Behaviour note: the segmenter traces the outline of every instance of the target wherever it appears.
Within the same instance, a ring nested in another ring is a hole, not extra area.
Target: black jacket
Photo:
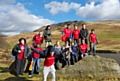
[[[80,37],[81,39],[86,38],[87,38],[88,34],[88,30],[87,29],[83,29],[83,27],[80,31]]]
[[[12,50],[13,57],[14,55],[17,59],[17,57],[20,53],[19,54],[18,50],[21,50],[20,45],[21,44],[16,44]],[[24,55],[24,57],[27,57],[31,54],[30,49],[29,49],[27,44],[25,44]]]
[[[49,56],[50,54],[49,55],[50,51],[50,48],[53,46],[48,46],[44,51],[40,51],[34,48],[31,48],[33,51],[39,54],[40,54],[41,59],[42,58],[45,58]],[[64,52],[68,50],[69,49],[67,49],[60,51],[58,51],[55,47],[55,55],[54,53],[55,58],[59,58],[62,54]]]

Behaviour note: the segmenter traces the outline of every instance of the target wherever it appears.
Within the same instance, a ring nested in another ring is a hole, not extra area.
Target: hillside
[[[120,21],[114,21],[110,20],[108,21],[103,21],[91,22],[77,21],[73,21],[63,22],[56,24],[51,25],[51,29],[53,37],[53,44],[54,44],[56,40],[60,40],[62,46],[64,44],[61,41],[61,32],[64,27],[66,27],[66,24],[69,24],[67,23],[71,24],[72,29],[73,29],[73,25],[75,24],[78,25],[78,29],[81,29],[81,24],[84,23],[86,24],[87,28],[89,31],[90,34],[90,30],[93,28],[94,28],[96,33],[98,37],[99,43],[97,46],[97,50],[109,50],[113,51],[120,52],[119,50],[120,48],[120,23],[119,23]],[[17,43],[19,38],[21,37],[25,37],[26,38],[28,43],[31,44],[32,38],[34,35],[35,34],[40,31],[43,31],[45,28],[45,26],[42,27],[38,29],[33,32],[28,32],[17,35],[6,37],[4,37],[6,41],[10,44],[11,47],[13,47],[15,43]],[[42,46],[44,47],[44,43]]]

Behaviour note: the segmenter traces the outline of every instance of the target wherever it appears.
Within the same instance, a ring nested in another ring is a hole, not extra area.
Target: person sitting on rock
[[[60,47],[60,42],[58,41],[56,41],[56,44],[54,46],[56,50],[57,55],[55,59],[55,68],[58,69],[59,69],[59,65],[62,54],[61,45]]]
[[[71,64],[70,59],[70,48],[68,40],[67,42],[66,40],[65,45],[63,45],[62,50],[67,50],[62,53],[63,60],[64,62],[63,61],[63,66],[62,66],[63,68],[66,64],[66,61],[68,61],[68,66],[72,65]]]
[[[71,59],[73,63],[73,64],[78,61],[78,48],[72,41],[71,44]]]
[[[81,55],[81,59],[82,58],[87,55],[88,55],[88,46],[85,42],[85,40],[82,40],[82,43],[78,45],[79,51]]]

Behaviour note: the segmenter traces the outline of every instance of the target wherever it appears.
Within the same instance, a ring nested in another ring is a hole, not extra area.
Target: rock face
[[[85,57],[74,65],[61,69],[63,70],[58,71],[58,75],[59,74],[62,76],[77,77],[83,78],[87,78],[94,79],[92,78],[97,78],[101,79],[106,77],[104,76],[110,76],[108,75],[112,76],[112,75],[116,77],[120,77],[120,68],[118,64],[115,60],[101,57],[99,56],[87,56]]]

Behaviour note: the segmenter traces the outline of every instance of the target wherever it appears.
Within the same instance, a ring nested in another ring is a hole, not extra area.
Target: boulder
[[[57,71],[57,75],[64,76],[74,77],[85,78],[93,79],[94,78],[98,79],[99,77],[99,80],[103,78],[105,78],[106,74],[107,76],[111,75],[109,76],[114,76],[119,78],[120,76],[120,69],[119,65],[114,59],[106,58],[98,56],[94,56],[90,55],[85,57],[84,58],[75,64],[71,66],[66,67],[62,69],[59,71]]]

